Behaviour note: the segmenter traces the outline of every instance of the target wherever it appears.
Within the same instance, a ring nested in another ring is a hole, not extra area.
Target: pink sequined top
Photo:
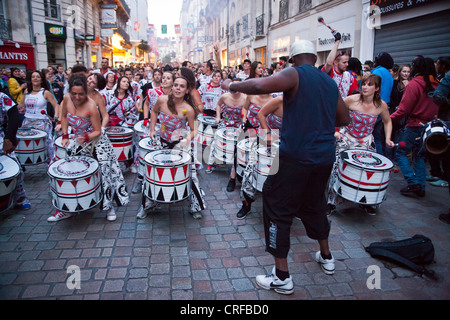
[[[247,117],[248,120],[253,127],[257,128],[261,125],[260,124],[258,117],[258,114],[261,109],[261,107],[254,104],[251,104],[249,107],[249,111]]]
[[[159,121],[161,125],[161,138],[168,142],[172,142],[172,135],[173,135],[175,131],[180,132],[181,129],[187,129],[187,121],[186,119],[182,119],[172,116],[160,111],[158,117]],[[179,140],[178,137],[174,137],[175,141]]]
[[[242,106],[229,106],[224,104],[221,106],[221,110],[224,121],[224,124],[228,127],[233,127],[238,128],[240,125],[242,121],[241,114],[242,110]]]
[[[356,138],[363,138],[368,136],[372,134],[378,115],[373,115],[367,114],[356,111],[351,110],[349,111],[351,122],[346,128],[350,135]]]
[[[282,124],[282,118],[275,115],[275,114],[272,113],[266,116],[267,123],[270,129],[273,130],[281,130]]]
[[[72,127],[72,131],[75,136],[82,136],[86,131],[89,135],[93,130],[92,124],[90,118],[86,117],[80,117],[71,113],[67,112],[67,117],[68,125]]]

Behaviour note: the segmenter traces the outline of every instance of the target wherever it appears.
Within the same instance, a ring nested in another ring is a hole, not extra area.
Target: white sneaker
[[[321,266],[322,271],[326,274],[330,275],[334,274],[335,270],[335,260],[333,256],[332,259],[323,259],[319,250],[317,253],[316,251],[315,259]]]
[[[292,277],[291,276],[283,281],[278,278],[275,273],[276,269],[274,267],[271,274],[265,275],[260,275],[256,276],[256,283],[261,287],[266,290],[273,290],[278,293],[286,295],[292,294],[294,292],[293,285]]]
[[[70,218],[72,215],[72,213],[64,212],[57,210],[56,211],[52,216],[47,219],[48,222],[56,222],[65,219]]]
[[[107,213],[107,221],[108,221],[112,222],[116,220],[117,218],[114,208],[113,206]]]
[[[148,216],[147,215],[146,211],[142,205],[141,205],[138,210],[137,217],[139,219],[144,219]]]
[[[137,172],[137,168],[134,164],[131,168],[131,173],[136,174]]]

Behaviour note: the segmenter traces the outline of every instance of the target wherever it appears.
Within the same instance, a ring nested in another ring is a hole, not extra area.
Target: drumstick
[[[404,148],[406,145],[406,143],[402,141],[402,142],[395,144],[394,143],[394,147],[399,147]]]
[[[318,22],[321,23],[331,30],[333,32],[337,32],[336,30],[332,28],[328,25],[326,24],[323,18],[324,17],[319,16],[318,18]]]

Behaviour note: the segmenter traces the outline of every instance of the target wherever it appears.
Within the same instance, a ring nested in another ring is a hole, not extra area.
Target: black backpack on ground
[[[411,238],[399,241],[385,242],[374,242],[364,249],[373,257],[386,259],[400,264],[422,275],[425,275],[433,279],[437,279],[433,271],[426,268],[424,266],[434,262],[434,247],[430,239],[422,235],[416,235]]]

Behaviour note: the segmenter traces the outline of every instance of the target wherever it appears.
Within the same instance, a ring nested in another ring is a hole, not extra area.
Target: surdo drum
[[[55,162],[49,167],[48,172],[50,179],[50,188],[52,199],[52,203],[55,208],[64,212],[68,212],[73,213],[86,211],[98,205],[103,197],[101,182],[101,177],[97,160],[89,157],[80,156],[78,157],[70,157],[65,159],[61,159]]]
[[[340,153],[338,179],[335,180],[334,189],[338,195],[345,199],[358,204],[376,205],[382,203],[385,199],[386,191],[390,181],[391,171],[394,165],[390,160],[382,155],[370,151],[362,150],[347,150]]]
[[[47,137],[47,133],[41,130],[35,129],[18,129],[16,137],[17,135],[18,144],[15,150],[16,155],[21,165],[35,165],[40,164],[46,162],[48,156],[47,151],[47,147],[46,143]]]
[[[146,155],[144,159],[146,168],[145,169],[144,195],[151,200],[162,203],[173,203],[181,201],[189,197],[191,192],[191,156],[186,152],[179,150],[157,150]]]
[[[17,184],[17,180],[20,173],[20,168],[17,162],[8,156],[2,154],[0,157],[0,213],[7,210],[12,206],[14,199],[14,192],[16,188]]]
[[[257,191],[262,192],[263,186],[268,176],[277,172],[272,170],[273,165],[278,165],[278,162],[274,163],[275,158],[277,157],[279,146],[279,140],[272,143],[271,148],[263,147],[258,148],[256,152],[257,156],[257,163],[255,167],[256,175],[256,179],[253,180],[253,186]]]
[[[148,137],[146,137],[139,141],[138,162],[139,162],[138,173],[143,176],[144,176],[145,168],[145,156],[149,153],[156,150],[160,149],[160,147],[155,144],[152,138]]]
[[[423,142],[428,152],[438,155],[443,153],[447,150],[449,146],[450,132],[446,125],[443,121],[439,120],[434,120],[428,123],[427,123],[423,137]]]
[[[215,122],[216,118],[215,117],[199,115],[197,119],[198,121],[198,129],[197,142],[201,144],[202,145],[209,146],[212,142],[214,138],[215,132],[218,126]]]
[[[106,127],[106,134],[112,143],[113,149],[118,161],[125,161],[132,160],[134,155],[133,152],[133,130],[130,128],[115,126],[117,127]]]
[[[75,144],[75,136],[74,134],[70,134],[69,137],[69,144],[67,147],[67,149],[62,146],[62,136],[57,138],[55,141],[55,161],[58,160],[63,159],[69,156],[67,150],[71,150]]]
[[[234,153],[236,146],[239,134],[239,129],[237,128],[225,127],[227,128],[222,128],[217,130],[215,134],[215,151],[214,155],[216,159],[224,163],[228,164],[232,164],[234,161]]]
[[[256,148],[256,138],[247,138],[237,143],[237,161],[236,174],[243,178],[243,174],[245,169],[249,163],[251,153],[254,153]]]

